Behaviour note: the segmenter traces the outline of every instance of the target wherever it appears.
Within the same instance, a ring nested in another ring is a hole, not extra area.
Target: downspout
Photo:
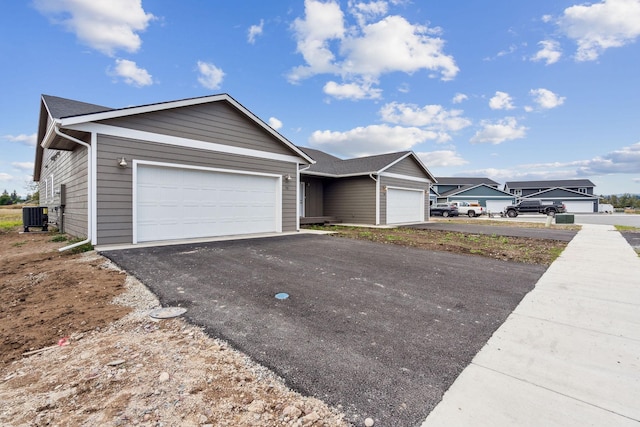
[[[376,182],[376,207],[375,211],[376,217],[375,225],[380,225],[380,183],[379,178],[377,179],[372,175],[374,174],[370,172],[369,177]]]
[[[300,172],[304,171],[308,169],[313,165],[311,164],[301,169],[299,163],[298,166],[297,171],[296,190],[296,214],[297,212],[296,219],[296,231],[300,232],[300,214],[301,216],[300,207],[300,197],[301,195],[299,194],[300,190]]]
[[[91,217],[92,219],[91,209],[92,205],[91,196],[91,145],[83,141],[61,132],[59,128],[59,124],[55,123],[53,127],[54,132],[59,136],[63,138],[83,146],[87,148],[87,169],[88,173],[87,182],[87,194],[88,198],[87,203],[87,212],[88,216],[87,221],[87,239],[61,248],[58,250],[62,252],[91,242]]]

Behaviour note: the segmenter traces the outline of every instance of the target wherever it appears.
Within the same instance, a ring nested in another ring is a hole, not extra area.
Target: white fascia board
[[[181,100],[113,110],[61,119],[62,127],[68,127],[79,124],[104,120],[171,109],[222,101],[227,101],[281,142],[300,156],[307,163],[313,164],[315,161],[267,124],[227,94],[222,94],[204,97]]]
[[[52,119],[51,124],[47,130],[44,137],[42,142],[40,144],[42,148],[49,148],[53,142],[55,133],[54,130],[55,126],[60,124],[59,120]]]
[[[188,148],[254,157],[258,158],[288,162],[299,164],[306,163],[303,159],[295,156],[244,148],[221,144],[166,135],[95,123],[87,123],[67,126],[68,129],[92,132],[104,135],[138,140]]]
[[[406,175],[399,174],[387,172],[383,172],[379,174],[379,176],[393,178],[401,179],[409,181],[420,182],[430,184],[431,182],[430,180],[426,178],[422,178],[414,177]]]

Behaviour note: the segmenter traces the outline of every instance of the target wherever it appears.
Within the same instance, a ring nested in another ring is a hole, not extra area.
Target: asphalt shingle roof
[[[482,177],[436,177],[437,183],[440,185],[470,185],[470,186],[482,184],[486,184],[490,186],[498,186],[498,183],[488,178]]]
[[[43,95],[42,97],[46,105],[49,112],[54,119],[58,119],[62,118],[95,113],[108,111],[112,111],[113,108],[62,98],[48,95]]]
[[[374,173],[383,169],[392,163],[407,155],[409,151],[391,153],[344,160],[319,150],[303,147],[298,147],[317,162],[305,171],[339,176],[344,175]]]

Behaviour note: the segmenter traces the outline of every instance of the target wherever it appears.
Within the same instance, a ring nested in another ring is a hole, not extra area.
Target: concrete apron
[[[582,225],[582,229],[540,279],[533,290],[528,294],[456,380],[424,422],[421,427],[450,426],[578,426],[593,425],[640,426],[640,258],[615,228],[607,225]]]

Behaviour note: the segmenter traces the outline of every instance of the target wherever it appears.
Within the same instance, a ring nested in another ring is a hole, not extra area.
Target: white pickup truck
[[[477,217],[482,215],[486,213],[485,208],[478,203],[469,202],[461,201],[450,202],[451,205],[457,206],[458,210],[460,216],[465,215],[469,217]]]

